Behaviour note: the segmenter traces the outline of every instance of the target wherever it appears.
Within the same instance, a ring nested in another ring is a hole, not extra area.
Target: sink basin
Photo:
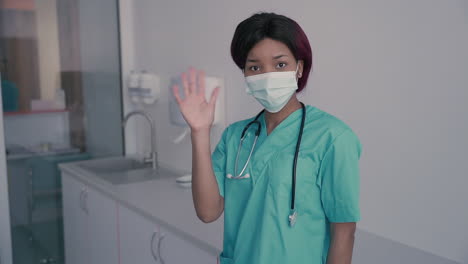
[[[79,166],[84,169],[91,171],[95,173],[117,173],[146,168],[151,168],[151,163],[144,163],[140,161],[130,158],[121,157],[117,158],[113,158],[99,159],[87,161],[80,164]]]
[[[115,185],[126,184],[151,180],[168,177],[175,176],[172,172],[161,168],[157,171],[151,168],[151,163],[146,163],[127,157],[118,157],[114,158],[108,158],[84,161],[78,164],[79,167],[110,183]]]
[[[114,185],[128,184],[133,183],[145,181],[159,179],[161,175],[156,171],[151,168],[147,168],[143,169],[138,169],[112,173],[102,174],[97,174],[100,178]]]

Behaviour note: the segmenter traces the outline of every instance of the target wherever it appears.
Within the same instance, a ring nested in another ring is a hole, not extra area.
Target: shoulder
[[[322,109],[315,106],[307,105],[307,124],[312,125],[316,129],[325,130],[331,133],[335,134],[339,134],[347,130],[352,130],[350,126],[347,123],[337,116],[330,113]]]
[[[337,141],[337,139],[342,139],[342,141],[352,141],[357,142],[360,148],[359,139],[355,132],[348,123],[347,123],[339,117],[324,110],[315,106],[308,105],[307,118],[306,127],[305,125],[304,134],[313,134],[315,139],[320,139],[320,144],[324,151],[327,149]]]

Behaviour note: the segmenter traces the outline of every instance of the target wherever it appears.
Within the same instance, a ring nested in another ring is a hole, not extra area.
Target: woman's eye
[[[259,67],[257,66],[252,66],[251,65],[250,70],[254,71],[258,71],[259,69]]]
[[[277,64],[278,69],[279,68],[283,68],[286,67],[286,63],[281,62]]]

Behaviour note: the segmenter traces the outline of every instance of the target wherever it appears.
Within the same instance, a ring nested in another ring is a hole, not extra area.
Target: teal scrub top
[[[263,126],[250,161],[244,173],[251,176],[239,179],[227,178],[228,174],[235,175],[234,170],[236,156],[242,131],[247,123],[255,117],[233,123],[226,128],[212,155],[213,168],[218,185],[220,195],[224,197],[224,228],[223,251],[219,254],[220,264],[263,264],[284,263],[325,264],[331,239],[330,234],[330,222],[356,222],[360,220],[359,195],[360,191],[359,160],[361,152],[361,144],[358,138],[348,125],[334,116],[314,106],[307,105],[304,130],[297,162],[295,208],[297,212],[296,225],[290,228],[288,218],[290,211],[293,160],[301,121],[302,109],[296,110],[285,119],[268,135],[263,113],[258,119]],[[255,135],[256,126],[252,125],[249,129],[240,152],[238,172],[243,168],[251,149]]]

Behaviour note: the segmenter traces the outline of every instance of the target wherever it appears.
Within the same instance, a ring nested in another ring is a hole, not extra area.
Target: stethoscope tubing
[[[240,144],[239,144],[236,157],[235,166],[234,176],[231,177],[237,179],[242,178],[246,178],[242,176],[242,175],[247,167],[251,158],[253,152],[259,136],[261,132],[261,124],[258,120],[259,116],[266,110],[263,109],[255,118],[255,119],[247,124],[243,130],[241,134]],[[302,106],[302,116],[300,128],[295,150],[292,172],[292,189],[291,191],[292,195],[290,207],[291,211],[294,211],[295,207],[296,178],[296,174],[297,162],[300,149],[300,146],[304,128],[306,115],[305,105],[301,101],[300,103]],[[255,134],[255,138],[247,160],[243,167],[241,173],[237,174],[239,154],[244,140],[246,136],[246,132],[252,124],[257,124],[257,129]]]
[[[235,173],[236,175],[232,178],[242,178],[242,175],[247,167],[248,163],[249,163],[254,149],[258,138],[258,136],[255,136],[254,142],[250,152],[247,160],[244,166],[239,174],[237,176],[237,168],[239,155],[242,144],[243,140],[244,142],[245,137],[242,137],[239,145],[236,157],[235,168]]]
[[[293,170],[292,189],[292,193],[291,206],[291,210],[294,210],[295,204],[296,174],[297,163],[298,155],[300,150],[300,146],[304,128],[306,112],[305,114],[305,108],[304,103],[300,102],[302,106],[302,117],[300,129],[296,146],[295,154],[293,164]]]
[[[256,144],[259,136],[261,132],[261,124],[258,120],[259,116],[266,110],[263,109],[255,118],[255,119],[247,124],[244,128],[241,134],[240,144],[239,144],[236,157],[234,174],[235,174],[232,178],[236,179],[243,178],[244,178],[242,175],[247,167],[250,160]],[[246,133],[249,127],[254,124],[258,125],[256,130],[254,142],[249,154],[248,158],[242,170],[239,174],[237,174],[238,168],[238,161],[241,148],[244,140],[246,136]]]

